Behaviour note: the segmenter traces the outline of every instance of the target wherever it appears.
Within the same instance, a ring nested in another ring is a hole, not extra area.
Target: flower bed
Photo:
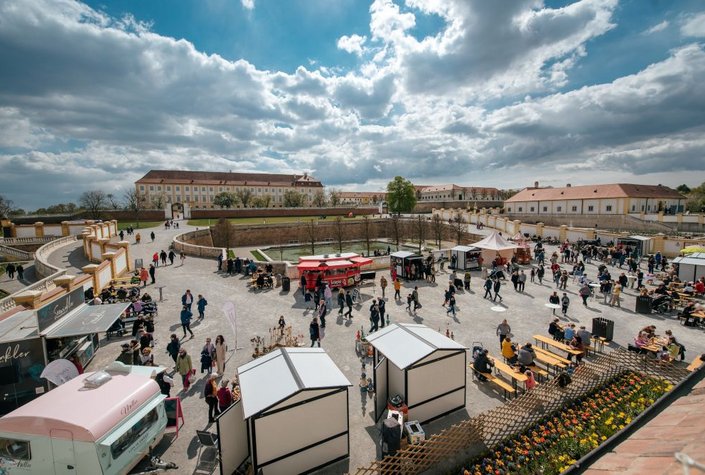
[[[645,377],[633,372],[628,372],[616,378],[592,394],[570,404],[557,413],[521,434],[505,442],[479,459],[473,461],[470,469],[463,471],[468,475],[536,474],[557,475],[566,470],[579,459],[630,423],[633,419],[673,387],[670,383],[660,379]]]

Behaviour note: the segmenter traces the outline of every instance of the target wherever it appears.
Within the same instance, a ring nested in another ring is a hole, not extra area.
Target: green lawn
[[[234,224],[267,224],[282,223],[303,222],[307,222],[311,220],[326,222],[332,222],[335,220],[335,216],[328,216],[324,221],[317,216],[282,216],[280,217],[259,217],[237,218],[229,218],[229,221]],[[193,219],[188,221],[188,224],[194,226],[203,227],[216,224],[219,219]],[[362,216],[355,216],[352,218],[344,217],[344,220],[349,220],[362,219]]]
[[[153,228],[162,225],[165,221],[141,221],[138,223],[134,221],[126,222],[118,221],[118,230],[125,230],[129,226],[133,226],[133,228],[138,229]]]

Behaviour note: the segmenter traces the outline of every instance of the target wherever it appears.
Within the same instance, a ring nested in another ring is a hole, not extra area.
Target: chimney
[[[568,188],[572,187],[571,186],[571,184],[569,183],[565,186]]]
[[[534,188],[538,188],[539,187],[539,183],[540,182],[536,181],[534,183]]]

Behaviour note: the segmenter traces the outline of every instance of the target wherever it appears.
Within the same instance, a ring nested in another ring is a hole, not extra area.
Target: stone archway
[[[176,202],[170,205],[170,207],[171,215],[172,219],[178,219],[183,218],[184,207],[182,203]]]

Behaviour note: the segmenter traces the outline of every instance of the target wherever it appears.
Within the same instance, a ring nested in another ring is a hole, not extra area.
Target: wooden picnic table
[[[536,360],[542,363],[547,365],[548,368],[556,368],[556,373],[558,369],[566,369],[567,365],[559,360],[543,352],[539,351],[535,351],[536,355]]]
[[[540,341],[542,348],[546,348],[546,346],[551,346],[555,348],[576,356],[584,354],[579,350],[575,350],[565,344],[544,336],[542,335],[533,335],[537,345],[537,347]]]
[[[572,362],[571,361],[546,349],[541,348],[535,345],[534,349],[538,356],[539,353],[543,354],[560,362],[566,365],[570,364]]]
[[[517,382],[525,383],[529,379],[526,375],[520,372],[513,367],[505,363],[498,359],[488,355],[488,357],[494,364],[495,369],[505,375],[509,376],[515,389],[517,388]]]

